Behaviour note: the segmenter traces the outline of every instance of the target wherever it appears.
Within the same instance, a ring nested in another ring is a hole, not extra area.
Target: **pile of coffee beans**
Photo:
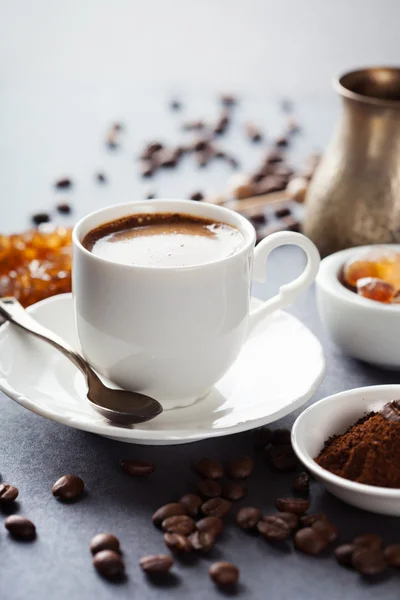
[[[105,578],[111,580],[120,580],[124,577],[125,571],[125,566],[121,554],[119,539],[115,535],[108,533],[99,533],[93,537],[90,543],[90,550],[93,556],[93,565],[99,574]]]

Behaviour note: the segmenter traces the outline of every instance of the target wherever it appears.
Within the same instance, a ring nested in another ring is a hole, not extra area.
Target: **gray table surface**
[[[63,195],[76,207],[71,222],[91,210],[115,202],[141,198],[149,186],[162,197],[186,197],[195,190],[221,192],[231,171],[221,164],[201,173],[188,161],[177,172],[160,174],[152,183],[140,181],[132,160],[142,142],[155,137],[175,141],[180,115],[171,115],[165,105],[172,94],[179,93],[186,104],[184,117],[213,116],[217,111],[214,95],[221,90],[237,89],[242,95],[236,122],[249,118],[259,121],[270,137],[281,133],[283,121],[276,101],[283,95],[293,95],[303,130],[292,148],[292,160],[298,163],[307,151],[325,147],[337,115],[338,105],[329,91],[329,79],[335,72],[367,63],[393,63],[398,57],[398,3],[394,0],[359,0],[328,3],[312,0],[302,6],[293,0],[272,3],[261,0],[189,3],[183,0],[142,2],[88,0],[83,9],[81,2],[5,1],[0,6],[0,120],[0,184],[1,232],[19,231],[29,224],[29,215],[38,210],[52,210],[59,198],[50,184],[61,174],[71,175],[76,183],[73,193]],[[31,518],[38,527],[38,539],[32,544],[16,543],[0,531],[0,595],[11,600],[69,599],[188,598],[199,600],[222,597],[207,577],[209,563],[218,558],[235,561],[242,571],[238,597],[277,600],[398,598],[399,574],[375,583],[365,582],[354,573],[338,567],[330,555],[311,558],[286,548],[278,548],[229,526],[216,550],[208,557],[189,564],[177,563],[174,576],[164,588],[148,582],[137,566],[142,554],[164,551],[161,535],[151,524],[151,514],[160,504],[177,498],[195,484],[190,462],[205,454],[225,460],[240,453],[253,454],[250,432],[184,446],[156,448],[126,445],[70,429],[36,416],[0,394],[0,470],[3,481],[15,483],[20,489],[19,512]],[[330,341],[318,320],[312,288],[290,309],[320,338],[328,361],[326,377],[311,402],[335,392],[364,385],[400,382],[400,373],[384,372],[347,358]],[[382,534],[387,542],[400,540],[398,519],[378,516],[349,507],[313,483],[311,511],[326,511],[340,528],[342,541],[368,531]],[[87,543],[96,532],[110,530],[120,537],[127,567],[127,581],[116,586],[101,579],[93,570]],[[246,503],[271,511],[275,497],[290,492],[290,476],[272,474],[259,456]],[[255,287],[256,294],[265,298],[302,269],[303,256],[293,248],[278,249],[270,260],[268,285]],[[88,494],[79,502],[68,507],[54,500],[49,489],[58,476],[74,471],[84,478]],[[146,481],[129,480],[119,469],[118,460],[127,457],[150,459],[158,465],[155,473]],[[237,124],[222,143],[239,154],[244,168],[255,164],[263,150],[244,141]],[[127,126],[120,152],[107,153],[101,141],[105,130],[112,120],[122,120]],[[100,188],[94,181],[94,172],[104,168],[110,183]],[[300,410],[275,425],[290,427]]]

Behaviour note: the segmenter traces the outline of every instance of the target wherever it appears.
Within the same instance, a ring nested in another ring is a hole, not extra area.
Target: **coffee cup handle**
[[[291,232],[277,232],[268,236],[257,245],[254,251],[253,260],[253,281],[264,282],[266,278],[266,262],[270,253],[278,247],[286,244],[298,246],[304,251],[307,257],[307,264],[301,275],[289,283],[281,286],[277,295],[263,303],[262,305],[250,312],[249,319],[249,333],[253,330],[256,325],[268,314],[275,310],[283,308],[293,303],[298,294],[307,288],[314,280],[318,272],[320,261],[320,256],[318,250],[311,240],[299,233]]]

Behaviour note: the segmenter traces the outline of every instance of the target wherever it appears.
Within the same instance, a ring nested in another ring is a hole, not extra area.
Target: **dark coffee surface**
[[[83,246],[97,256],[119,263],[130,265],[162,267],[177,266],[189,266],[213,262],[234,254],[244,244],[244,238],[239,230],[224,223],[183,214],[171,213],[143,213],[130,216],[104,224],[89,232],[82,241]]]

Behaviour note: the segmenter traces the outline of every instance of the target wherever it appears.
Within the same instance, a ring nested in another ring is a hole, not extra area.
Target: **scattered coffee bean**
[[[214,547],[215,543],[215,534],[211,531],[199,531],[197,530],[190,535],[189,540],[194,550],[204,552],[209,552]]]
[[[291,471],[296,469],[298,462],[297,458],[291,446],[292,445],[282,445],[280,446],[271,446],[266,449],[266,455],[269,462],[273,468],[279,471]]]
[[[223,94],[220,96],[220,100],[223,105],[227,107],[231,107],[237,104],[237,97],[232,94]]]
[[[226,499],[220,498],[212,498],[204,503],[201,507],[201,511],[202,511],[204,515],[208,516],[223,517],[230,509],[232,503]]]
[[[72,182],[70,178],[66,177],[62,177],[57,180],[54,185],[57,189],[69,189],[71,186],[72,188]]]
[[[99,183],[104,183],[108,180],[103,172],[99,172],[96,174],[96,178]]]
[[[228,112],[224,110],[217,121],[217,122],[214,127],[213,132],[214,134],[219,135],[224,134],[229,124],[230,120]]]
[[[165,168],[172,168],[176,166],[179,158],[179,153],[176,152],[176,149],[164,149],[158,154],[159,162],[159,166]]]
[[[224,526],[222,519],[218,517],[209,516],[199,520],[196,524],[196,527],[198,531],[202,532],[206,531],[212,533],[216,537],[223,532]]]
[[[12,485],[5,483],[4,484],[0,484],[0,506],[4,504],[7,504],[15,501],[18,496],[19,492],[18,488]]]
[[[364,534],[354,538],[353,543],[356,547],[370,547],[380,549],[383,547],[383,539],[379,535],[375,534]]]
[[[106,145],[108,148],[113,150],[117,148],[119,144],[120,138],[120,134],[119,130],[118,130],[113,127],[106,133],[105,140]]]
[[[22,516],[18,515],[12,515],[7,517],[5,521],[5,527],[14,538],[20,540],[33,540],[36,536],[36,529],[34,524],[28,519]]]
[[[336,559],[339,565],[346,566],[351,566],[352,562],[352,557],[355,547],[353,544],[345,544],[336,548],[334,552]]]
[[[400,544],[393,544],[388,546],[387,546],[384,552],[384,556],[388,564],[389,565],[395,567],[400,567]]]
[[[210,145],[210,142],[208,138],[200,138],[195,141],[192,146],[193,151],[197,152],[202,151],[209,149]]]
[[[293,491],[294,491],[301,494],[308,494],[310,489],[310,479],[308,473],[304,472],[301,472],[300,474],[296,476],[294,480],[292,485]]]
[[[198,474],[207,479],[221,479],[223,476],[223,468],[220,462],[210,458],[202,458],[194,464],[194,469]]]
[[[242,529],[256,529],[257,525],[262,518],[262,513],[260,509],[253,507],[242,507],[238,512],[236,516],[236,522],[238,526]]]
[[[289,143],[289,141],[287,137],[282,135],[283,136],[279,136],[275,141],[275,146],[280,147],[287,147]]]
[[[222,497],[228,500],[233,501],[237,501],[245,497],[247,493],[247,489],[242,485],[236,482],[225,482],[222,487]]]
[[[352,556],[352,565],[357,571],[363,575],[370,576],[374,576],[382,574],[387,568],[387,564],[382,550],[375,547],[356,547]]]
[[[173,558],[169,555],[161,554],[156,555],[150,555],[144,556],[140,559],[139,564],[143,571],[147,574],[153,575],[158,574],[165,574],[170,570],[173,565]]]
[[[274,163],[276,164],[270,165],[267,168],[271,170],[273,174],[286,178],[286,179],[288,183],[289,179],[293,174],[293,169],[289,166],[287,164],[281,163]]]
[[[173,516],[185,515],[187,511],[186,507],[179,503],[170,503],[161,507],[153,514],[152,518],[153,524],[157,526],[161,526],[162,522],[166,519]]]
[[[186,515],[178,515],[176,516],[169,517],[162,522],[161,526],[164,532],[170,533],[174,533],[186,536],[193,532],[196,528],[196,524],[192,518]]]
[[[179,553],[187,553],[192,551],[192,546],[189,539],[185,536],[180,534],[174,533],[164,533],[164,543],[171,551]]]
[[[305,199],[308,188],[308,182],[306,178],[302,177],[295,177],[290,180],[286,189],[287,193],[293,200],[299,203],[304,203]]]
[[[70,203],[64,202],[62,203],[57,204],[57,211],[62,214],[70,214],[72,210]]]
[[[90,543],[90,549],[92,554],[94,555],[101,551],[106,550],[110,550],[119,553],[120,551],[120,543],[117,537],[112,534],[108,533],[99,533],[93,537]]]
[[[277,515],[272,515],[263,518],[258,522],[257,527],[258,531],[262,534],[264,538],[270,541],[281,541],[287,539],[291,534],[291,529],[288,524]]]
[[[336,540],[338,536],[338,528],[331,523],[330,521],[326,520],[318,520],[310,527],[315,531],[316,531],[330,543]]]
[[[239,579],[239,569],[233,564],[225,561],[221,561],[212,564],[209,569],[209,573],[210,577],[215,584],[222,587],[228,586],[232,586],[236,585]]]
[[[147,191],[145,195],[145,199],[154,199],[156,196],[155,192],[151,190]]]
[[[199,496],[194,494],[188,493],[181,497],[179,501],[185,508],[188,515],[192,517],[197,517],[201,505],[204,501]]]
[[[256,227],[261,225],[265,225],[267,223],[267,219],[264,213],[258,213],[248,217],[249,221]]]
[[[180,100],[176,99],[171,99],[169,107],[170,105],[171,110],[176,111],[178,111],[182,109],[182,104]]]
[[[301,224],[296,218],[291,215],[285,217],[281,220],[287,230],[291,231],[298,232],[301,230]]]
[[[155,468],[155,464],[148,461],[136,460],[125,459],[120,461],[120,465],[124,473],[132,477],[140,477],[147,476],[154,472]]]
[[[395,400],[397,401],[390,402],[384,405],[383,410],[382,408],[381,414],[383,418],[389,421],[396,422],[400,422],[400,400]]]
[[[220,484],[217,481],[209,479],[205,479],[197,481],[197,490],[199,494],[206,498],[215,498],[221,496],[222,489]]]
[[[310,504],[309,500],[297,498],[281,498],[275,500],[275,505],[278,510],[284,512],[289,512],[294,513],[300,515],[306,512],[309,508]]]
[[[153,175],[154,171],[154,166],[152,162],[148,160],[146,160],[141,162],[140,169],[140,173],[142,177],[150,177]]]
[[[284,161],[284,156],[282,152],[279,149],[275,148],[275,149],[270,150],[267,154],[265,158],[265,164],[271,164]]]
[[[121,557],[117,552],[110,550],[103,550],[97,553],[96,553],[93,559],[93,565],[100,574],[107,579],[112,580],[116,580],[123,577],[125,568],[124,563]]]
[[[201,130],[205,128],[205,124],[204,121],[200,120],[195,120],[191,121],[188,121],[184,122],[182,126],[183,130],[188,131],[192,131]]]
[[[327,540],[316,531],[310,527],[306,527],[297,531],[294,538],[296,548],[304,553],[311,555],[316,555],[324,551],[328,544]]]
[[[256,448],[263,448],[268,445],[271,441],[273,435],[271,430],[267,427],[262,427],[254,432],[253,437],[253,443]]]
[[[228,467],[228,474],[230,478],[237,479],[245,479],[249,477],[253,473],[254,467],[254,461],[250,457],[246,456],[241,456],[229,462]]]
[[[75,475],[67,475],[58,479],[54,484],[52,488],[52,494],[61,500],[66,501],[73,501],[79,498],[83,494],[84,488],[84,484],[83,480],[79,477]]]
[[[245,124],[245,132],[247,137],[253,142],[257,142],[261,141],[263,137],[261,132],[259,128],[254,124],[249,122]]]
[[[292,214],[290,208],[286,207],[282,207],[280,208],[279,208],[274,211],[277,218],[282,218]],[[290,438],[288,442],[285,443],[290,443]]]
[[[321,513],[315,513],[317,514],[305,515],[300,517],[300,520],[301,526],[306,527],[310,527],[315,523],[318,521],[323,520],[327,520],[327,516],[325,514]]]
[[[226,154],[225,157],[226,162],[234,169],[238,169],[240,165],[240,164],[237,158],[231,155]]]
[[[297,528],[299,524],[299,517],[297,514],[288,512],[278,512],[275,516],[284,521],[289,527],[292,530]]]
[[[272,432],[272,436],[271,441],[272,445],[277,446],[283,446],[290,445],[291,443],[291,432],[289,429],[285,428],[278,428]]]
[[[196,192],[195,192],[190,195],[190,199],[196,201],[202,201],[204,198],[204,196],[202,192],[198,191]]]
[[[195,154],[195,160],[197,163],[200,168],[206,167],[213,155],[212,154],[207,148],[206,150],[197,152]]]
[[[164,149],[164,145],[161,142],[155,141],[148,143],[141,155],[140,158],[144,160],[149,159],[150,159],[157,153]]]
[[[50,221],[50,215],[45,212],[41,212],[43,213],[38,213],[34,214],[31,218],[33,223],[37,226]]]

